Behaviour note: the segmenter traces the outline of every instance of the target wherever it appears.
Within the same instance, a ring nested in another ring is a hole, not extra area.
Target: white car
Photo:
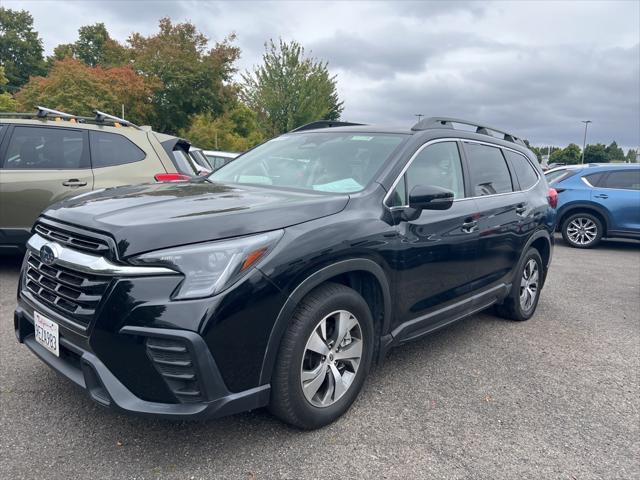
[[[234,159],[241,154],[236,152],[231,152],[208,150],[203,150],[202,152],[207,159],[209,164],[214,172],[216,170],[229,163]]]

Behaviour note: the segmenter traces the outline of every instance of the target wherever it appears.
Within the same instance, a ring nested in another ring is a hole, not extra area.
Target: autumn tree
[[[29,80],[30,76],[44,74],[43,44],[37,32],[33,30],[33,17],[25,10],[19,11],[0,7],[0,63],[4,68],[7,82],[4,86],[0,87],[0,91],[6,91],[15,92]]]
[[[266,124],[269,135],[277,135],[309,122],[322,119],[337,120],[343,109],[343,102],[339,100],[336,85],[336,77],[329,73],[327,63],[306,56],[303,46],[294,41],[287,43],[280,40],[277,46],[272,40],[265,45],[262,65],[254,68],[253,72],[248,71],[242,76],[243,82],[242,96],[246,103],[257,113],[260,120]]]
[[[34,77],[15,95],[21,109],[27,111],[34,110],[37,104],[79,115],[92,115],[95,109],[107,112],[119,113],[123,104],[127,107],[127,118],[135,123],[149,123],[153,116],[153,109],[149,101],[155,93],[155,88],[129,66],[109,68],[90,67],[77,60],[69,58],[55,62],[47,77]]]
[[[155,79],[163,88],[156,90],[151,102],[156,113],[154,125],[158,130],[169,133],[175,133],[189,126],[189,117],[195,114],[221,115],[225,110],[227,105],[235,99],[236,93],[230,82],[235,69],[234,63],[239,57],[240,50],[232,44],[234,37],[232,36],[208,49],[208,38],[197,30],[194,24],[187,22],[173,25],[169,18],[160,19],[158,34],[147,37],[135,32],[128,40],[133,66],[137,73],[147,78]]]

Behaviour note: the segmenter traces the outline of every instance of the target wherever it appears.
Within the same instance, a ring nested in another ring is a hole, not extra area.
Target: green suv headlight
[[[278,230],[254,235],[160,250],[144,254],[133,259],[131,263],[147,265],[162,265],[182,273],[185,277],[173,299],[189,299],[206,297],[217,294],[232,284],[251,268],[256,262],[267,254],[283,235],[283,230]]]

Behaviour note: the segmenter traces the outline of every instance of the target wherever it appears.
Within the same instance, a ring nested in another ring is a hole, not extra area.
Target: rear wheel
[[[562,229],[562,234],[565,241],[571,246],[577,248],[591,248],[596,246],[601,240],[603,232],[602,222],[594,215],[587,213],[577,213],[569,217],[563,222]]]
[[[301,302],[293,316],[289,327],[282,340],[271,385],[270,411],[284,421],[300,428],[309,429],[318,428],[335,420],[347,410],[358,395],[370,367],[373,351],[373,320],[366,302],[355,290],[339,284],[327,283],[310,292]]]
[[[521,321],[527,320],[532,317],[536,310],[544,277],[543,272],[543,265],[541,257],[537,249],[531,247],[526,253],[515,277],[509,296],[504,300],[503,304],[496,306],[496,312],[501,316],[512,320]]]

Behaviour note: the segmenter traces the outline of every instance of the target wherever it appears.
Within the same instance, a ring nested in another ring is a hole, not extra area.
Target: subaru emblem
[[[55,245],[51,244],[46,244],[41,247],[40,252],[40,260],[46,265],[50,266],[54,264],[59,255],[58,250]]]

